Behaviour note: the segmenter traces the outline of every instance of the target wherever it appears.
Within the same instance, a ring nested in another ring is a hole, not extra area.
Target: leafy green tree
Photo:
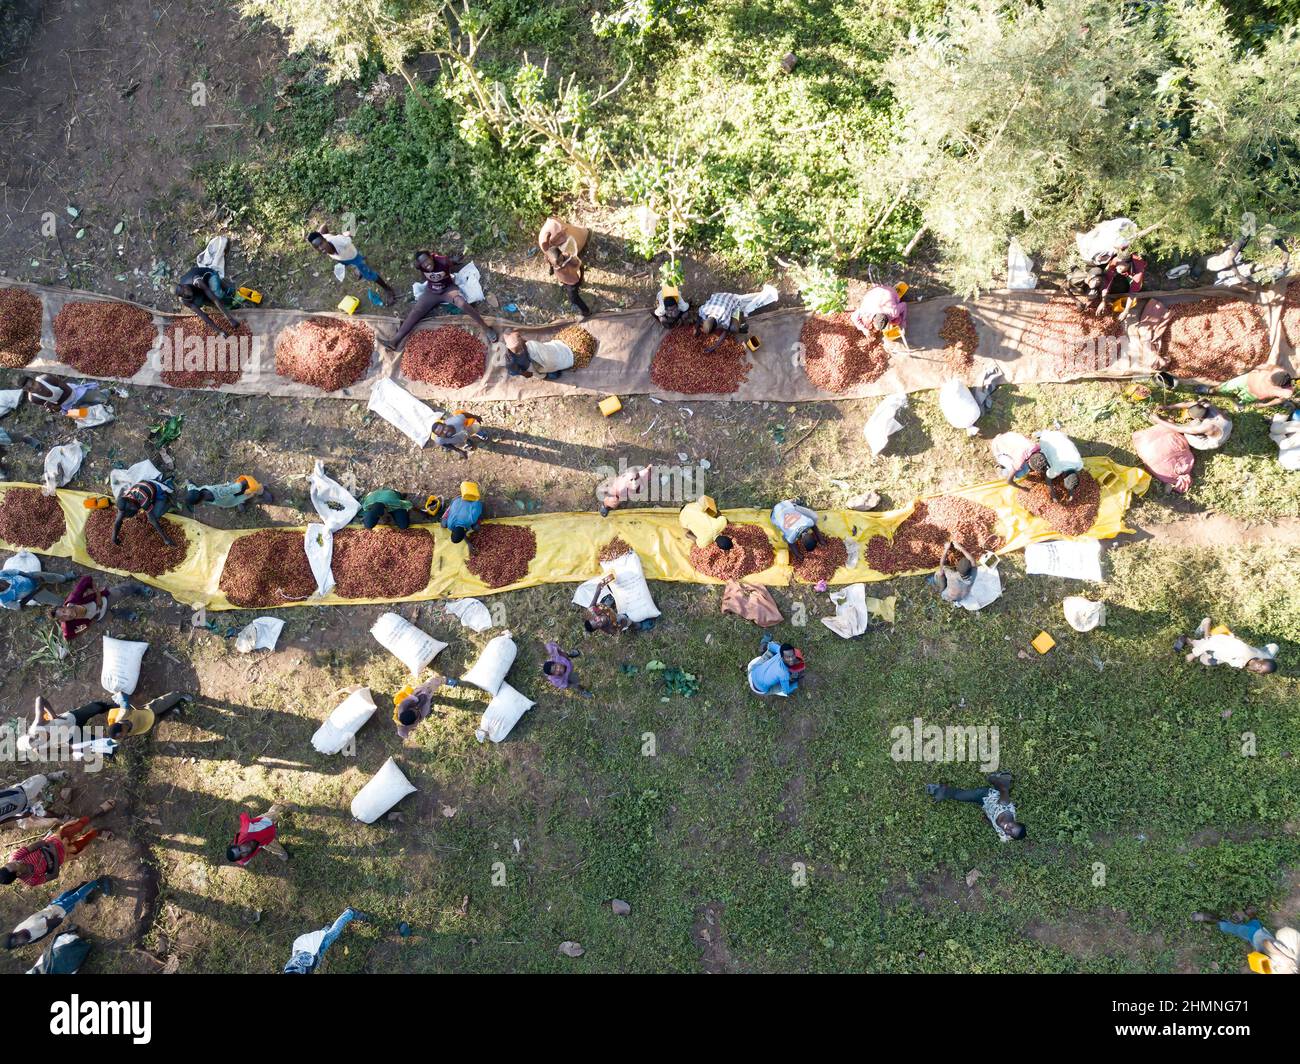
[[[968,0],[954,4],[930,30],[912,33],[884,65],[885,78],[902,108],[903,124],[883,169],[902,197],[915,200],[923,222],[904,251],[910,253],[925,233],[937,240],[950,281],[963,292],[989,285],[999,275],[1009,237],[1051,257],[1067,250],[1072,231],[1109,215],[1124,213],[1150,228],[1145,247],[1174,254],[1202,250],[1235,234],[1246,211],[1286,226],[1293,218],[1298,179],[1297,142],[1300,131],[1300,43],[1293,28],[1280,31],[1247,49],[1228,30],[1226,10],[1211,0],[1169,0],[1164,4],[1117,4],[1110,0],[1044,0],[1040,3]]]

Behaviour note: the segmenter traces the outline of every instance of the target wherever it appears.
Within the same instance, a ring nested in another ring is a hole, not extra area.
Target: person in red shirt
[[[62,606],[57,607],[50,612],[51,618],[58,622],[65,641],[70,642],[85,631],[95,622],[104,618],[111,611],[116,616],[123,616],[123,611],[112,608],[112,603],[126,597],[134,596],[151,597],[154,590],[134,581],[127,581],[115,587],[100,589],[96,587],[90,575],[85,575],[78,581]]]
[[[277,840],[278,829],[277,822],[287,810],[287,806],[277,803],[256,819],[247,813],[240,813],[240,827],[227,853],[228,860],[241,866],[245,865],[260,851],[264,849],[283,861],[287,861],[290,855]]]
[[[20,846],[11,853],[6,864],[0,868],[0,884],[7,885],[17,880],[28,886],[38,886],[57,877],[64,863],[81,851],[101,833],[96,829],[85,831],[92,817],[82,817],[77,820],[66,822],[31,846]],[[97,816],[111,811],[116,803],[107,800],[93,815]]]
[[[1109,297],[1114,294],[1134,296],[1142,289],[1146,267],[1145,259],[1126,253],[1113,257],[1103,275],[1096,314],[1102,314],[1108,305]]]

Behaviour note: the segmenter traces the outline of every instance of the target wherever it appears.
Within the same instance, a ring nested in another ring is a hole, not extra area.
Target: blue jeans
[[[359,254],[352,259],[348,260],[340,260],[342,265],[346,267],[350,266],[356,269],[361,279],[374,283],[378,283],[380,279],[380,275],[367,265],[362,255]]]
[[[52,904],[61,908],[66,914],[70,914],[88,895],[100,885],[100,880],[96,879],[85,882],[73,889],[63,892],[53,899]]]
[[[283,970],[284,974],[311,974],[319,964],[328,949],[341,935],[349,923],[359,915],[358,911],[349,906],[326,931],[314,953],[302,951],[295,952]]]
[[[1263,944],[1268,941],[1273,940],[1274,936],[1264,928],[1258,919],[1254,919],[1244,924],[1238,924],[1225,920],[1220,920],[1218,926],[1221,931],[1241,938],[1249,944],[1254,950],[1262,952]]]

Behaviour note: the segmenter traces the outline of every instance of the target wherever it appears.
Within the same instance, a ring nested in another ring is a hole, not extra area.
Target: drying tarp
[[[689,561],[690,545],[677,521],[677,510],[656,508],[617,510],[604,520],[595,513],[553,513],[505,519],[499,523],[529,527],[536,534],[537,550],[526,577],[517,583],[492,589],[467,571],[468,543],[453,544],[445,530],[428,524],[435,543],[429,582],[419,593],[399,599],[343,599],[333,592],[312,604],[336,605],[474,597],[548,583],[582,582],[601,572],[597,553],[617,535],[639,554],[647,579],[710,584],[722,583],[695,570]],[[235,609],[218,587],[227,554],[235,540],[262,530],[222,530],[174,515],[188,530],[190,551],[179,567],[158,577],[136,577],[173,595],[178,601],[212,610]],[[1084,465],[1100,483],[1101,495],[1096,521],[1083,538],[1109,538],[1127,530],[1123,519],[1134,494],[1145,494],[1151,479],[1143,469],[1120,465],[1104,458],[1087,458]],[[1003,553],[1022,550],[1028,543],[1065,538],[1016,504],[1021,491],[999,480],[948,493],[986,505],[997,512]],[[819,513],[819,525],[828,536],[853,539],[864,547],[874,535],[888,536],[911,513],[914,505],[880,513],[834,510]],[[105,569],[89,557],[84,544],[87,493],[62,490],[56,493],[67,525],[64,536],[41,554],[70,558],[90,568]],[[775,551],[775,564],[765,572],[746,577],[746,582],[782,586],[794,577],[786,546],[770,523],[768,509],[723,510],[729,521],[763,527]],[[831,580],[834,584],[884,580],[901,574],[884,574],[869,569],[863,548],[857,566],[840,568]],[[3,484],[0,491],[32,484]]]
[[[800,334],[809,313],[793,308],[768,309],[754,316],[750,325],[763,344],[751,357],[752,369],[738,391],[727,395],[693,396],[661,391],[650,379],[651,361],[666,332],[646,308],[603,312],[581,323],[599,342],[592,363],[555,381],[508,376],[500,343],[493,347],[485,377],[468,388],[449,392],[401,376],[400,355],[377,346],[368,375],[350,388],[328,393],[275,375],[274,342],[281,331],[312,316],[346,318],[338,313],[256,308],[231,312],[232,317],[249,325],[255,342],[254,365],[239,382],[214,389],[225,392],[293,397],[365,399],[378,381],[392,378],[417,397],[455,403],[525,399],[562,395],[654,394],[667,399],[719,399],[794,402],[866,397],[939,388],[951,374],[945,363],[940,333],[948,307],[961,306],[968,310],[979,336],[977,357],[999,367],[1008,383],[1021,384],[1149,375],[1157,368],[1162,325],[1152,331],[1136,318],[1127,330],[1128,343],[1094,351],[1087,343],[1067,358],[1044,347],[1040,318],[1049,302],[1070,299],[1055,292],[1037,290],[992,292],[970,301],[946,297],[909,304],[907,345],[891,344],[891,366],[880,378],[838,394],[815,387],[802,369]],[[1166,306],[1213,296],[1244,298],[1264,306],[1274,350],[1290,355],[1298,337],[1285,338],[1280,323],[1285,280],[1271,289],[1226,287],[1143,293]],[[52,318],[69,302],[106,299],[92,293],[0,280],[0,287],[20,287],[41,297],[44,307],[41,355],[30,365],[34,371],[81,376],[56,360]],[[490,317],[496,329],[516,327],[530,340],[549,340],[567,321],[532,327]],[[481,335],[468,317],[438,314],[421,325],[422,329],[454,324]],[[165,387],[152,357],[131,380],[132,384]],[[357,314],[351,318],[391,336],[397,321],[393,317]],[[162,313],[145,306],[161,331],[183,315]]]

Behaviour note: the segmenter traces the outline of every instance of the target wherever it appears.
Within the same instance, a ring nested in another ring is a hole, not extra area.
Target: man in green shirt
[[[373,529],[387,514],[398,529],[407,529],[410,525],[410,513],[413,504],[395,490],[387,487],[370,492],[362,499],[360,512],[364,529]]]

